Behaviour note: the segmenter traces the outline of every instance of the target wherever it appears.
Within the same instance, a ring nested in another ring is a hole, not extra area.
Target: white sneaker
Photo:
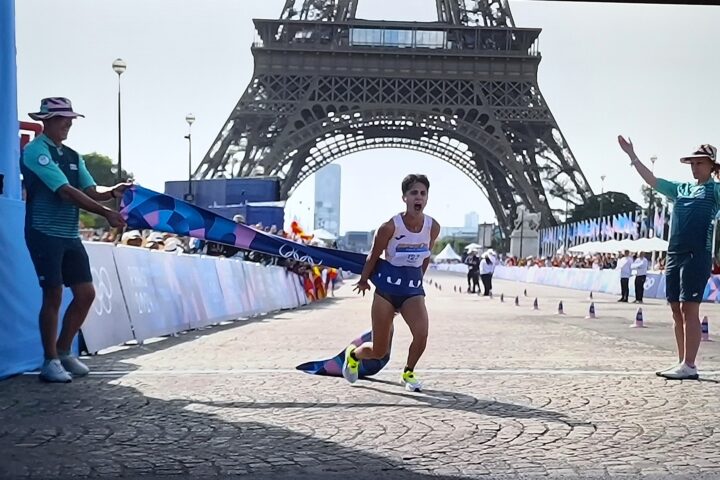
[[[672,366],[659,371],[657,371],[655,372],[657,376],[662,376],[663,373],[666,372],[676,369],[682,362],[677,362],[679,363],[676,363]]]
[[[695,380],[699,378],[696,368],[688,366],[687,364],[683,362],[673,369],[667,370],[660,373],[660,377],[661,376],[667,379],[683,380],[684,379],[691,379]]]
[[[53,359],[51,360],[45,360],[40,373],[39,377],[41,381],[53,383],[68,383],[72,381],[72,376],[63,367],[59,359]]]
[[[79,377],[87,375],[89,373],[90,369],[83,363],[77,358],[69,355],[60,355],[60,361],[65,370],[70,373],[74,377]]]

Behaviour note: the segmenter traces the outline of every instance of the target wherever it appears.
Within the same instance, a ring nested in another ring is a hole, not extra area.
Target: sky
[[[83,154],[95,151],[117,158],[117,77],[110,65],[119,56],[129,65],[122,77],[123,168],[133,172],[138,183],[162,192],[165,181],[186,179],[188,154],[186,114],[192,112],[197,119],[192,128],[194,167],[201,160],[249,82],[254,69],[250,47],[255,35],[252,18],[279,18],[284,0],[41,0],[16,0],[18,103],[21,120],[28,120],[27,112],[37,111],[42,96],[69,96],[76,110],[87,115],[75,123],[67,143]],[[642,161],[656,154],[655,174],[676,180],[691,179],[689,169],[677,160],[705,142],[720,146],[720,99],[717,27],[720,23],[720,7],[617,4],[515,0],[509,1],[517,27],[541,27],[539,87],[593,190],[621,191],[640,203],[640,180],[616,144],[617,134],[630,135]],[[494,213],[480,189],[460,171],[437,158],[410,151],[386,149],[357,153],[338,160],[342,168],[341,230],[371,230],[403,208],[399,183],[407,173],[427,173],[431,186],[427,212],[445,226],[462,226],[466,212],[478,211],[481,222],[493,222]],[[435,21],[434,0],[361,0],[357,17],[370,19]],[[286,218],[296,217],[311,229],[314,178],[309,178],[296,191],[287,204]]]

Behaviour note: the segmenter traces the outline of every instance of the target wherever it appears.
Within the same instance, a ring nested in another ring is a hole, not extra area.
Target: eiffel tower
[[[577,205],[593,193],[540,91],[536,77],[540,59],[538,40],[541,28],[516,28],[507,0],[436,0],[438,22],[371,21],[355,18],[359,0],[287,0],[280,19],[255,19],[256,39],[252,49],[255,64],[253,78],[193,175],[195,179],[270,176],[281,178],[281,197],[287,199],[301,182],[328,163],[351,153],[374,148],[404,148],[436,156],[461,170],[484,192],[493,208],[499,224],[506,235],[512,231],[518,205],[542,214],[542,226],[555,225],[551,199]]]

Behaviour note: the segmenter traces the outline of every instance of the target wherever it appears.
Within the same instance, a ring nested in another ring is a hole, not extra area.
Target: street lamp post
[[[118,93],[117,97],[118,109],[118,150],[117,173],[117,180],[119,184],[124,180],[122,177],[122,158],[121,135],[121,83],[120,79],[122,74],[126,71],[127,65],[122,59],[118,58],[112,63],[112,68],[118,76]]]
[[[599,217],[602,218],[603,214],[603,204],[604,186],[604,182],[606,178],[606,175],[601,175],[601,191],[600,198],[599,213]]]
[[[195,116],[191,113],[186,115],[185,119],[188,125],[188,133],[185,137],[188,141],[188,188],[187,192],[185,196],[185,201],[190,202],[194,202],[194,197],[192,191],[192,148],[191,131],[191,127],[195,120]]]
[[[521,216],[520,237],[520,245],[518,259],[519,260],[523,258],[523,254],[524,232],[524,207],[521,211]]]
[[[650,188],[649,202],[648,209],[648,216],[650,225],[652,225],[654,233],[654,189]],[[653,155],[650,159],[651,165],[651,171],[654,175],[654,165],[657,160],[657,156]]]

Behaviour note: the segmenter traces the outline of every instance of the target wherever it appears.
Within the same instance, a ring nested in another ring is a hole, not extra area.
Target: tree
[[[606,192],[606,193],[589,197],[583,204],[579,205],[574,208],[570,217],[569,222],[576,222],[599,217],[619,214],[621,213],[634,212],[640,209],[640,206],[630,199],[626,194],[618,192]],[[601,209],[601,199],[602,201],[602,212]]]
[[[110,157],[96,152],[82,155],[87,168],[97,185],[106,186],[111,186],[117,184],[117,166]],[[107,228],[108,224],[103,217],[87,212],[81,212],[80,217],[80,221],[85,228]],[[133,180],[133,174],[123,169],[121,178]]]
[[[434,245],[432,252],[433,255],[440,253],[449,243],[453,249],[456,253],[461,254],[464,250],[471,242],[463,238],[456,237],[450,236],[445,236],[445,237],[438,239]]]
[[[83,155],[88,170],[98,185],[111,186],[118,183],[117,176],[117,166],[110,157],[96,152]],[[123,169],[121,177],[123,179],[133,179],[133,174]]]
[[[652,202],[652,208],[650,208],[653,214],[658,211],[662,211],[664,206],[665,208],[668,203],[666,197],[656,192],[650,187],[647,185],[643,184],[641,188],[641,192],[643,196],[644,204],[650,206]]]

